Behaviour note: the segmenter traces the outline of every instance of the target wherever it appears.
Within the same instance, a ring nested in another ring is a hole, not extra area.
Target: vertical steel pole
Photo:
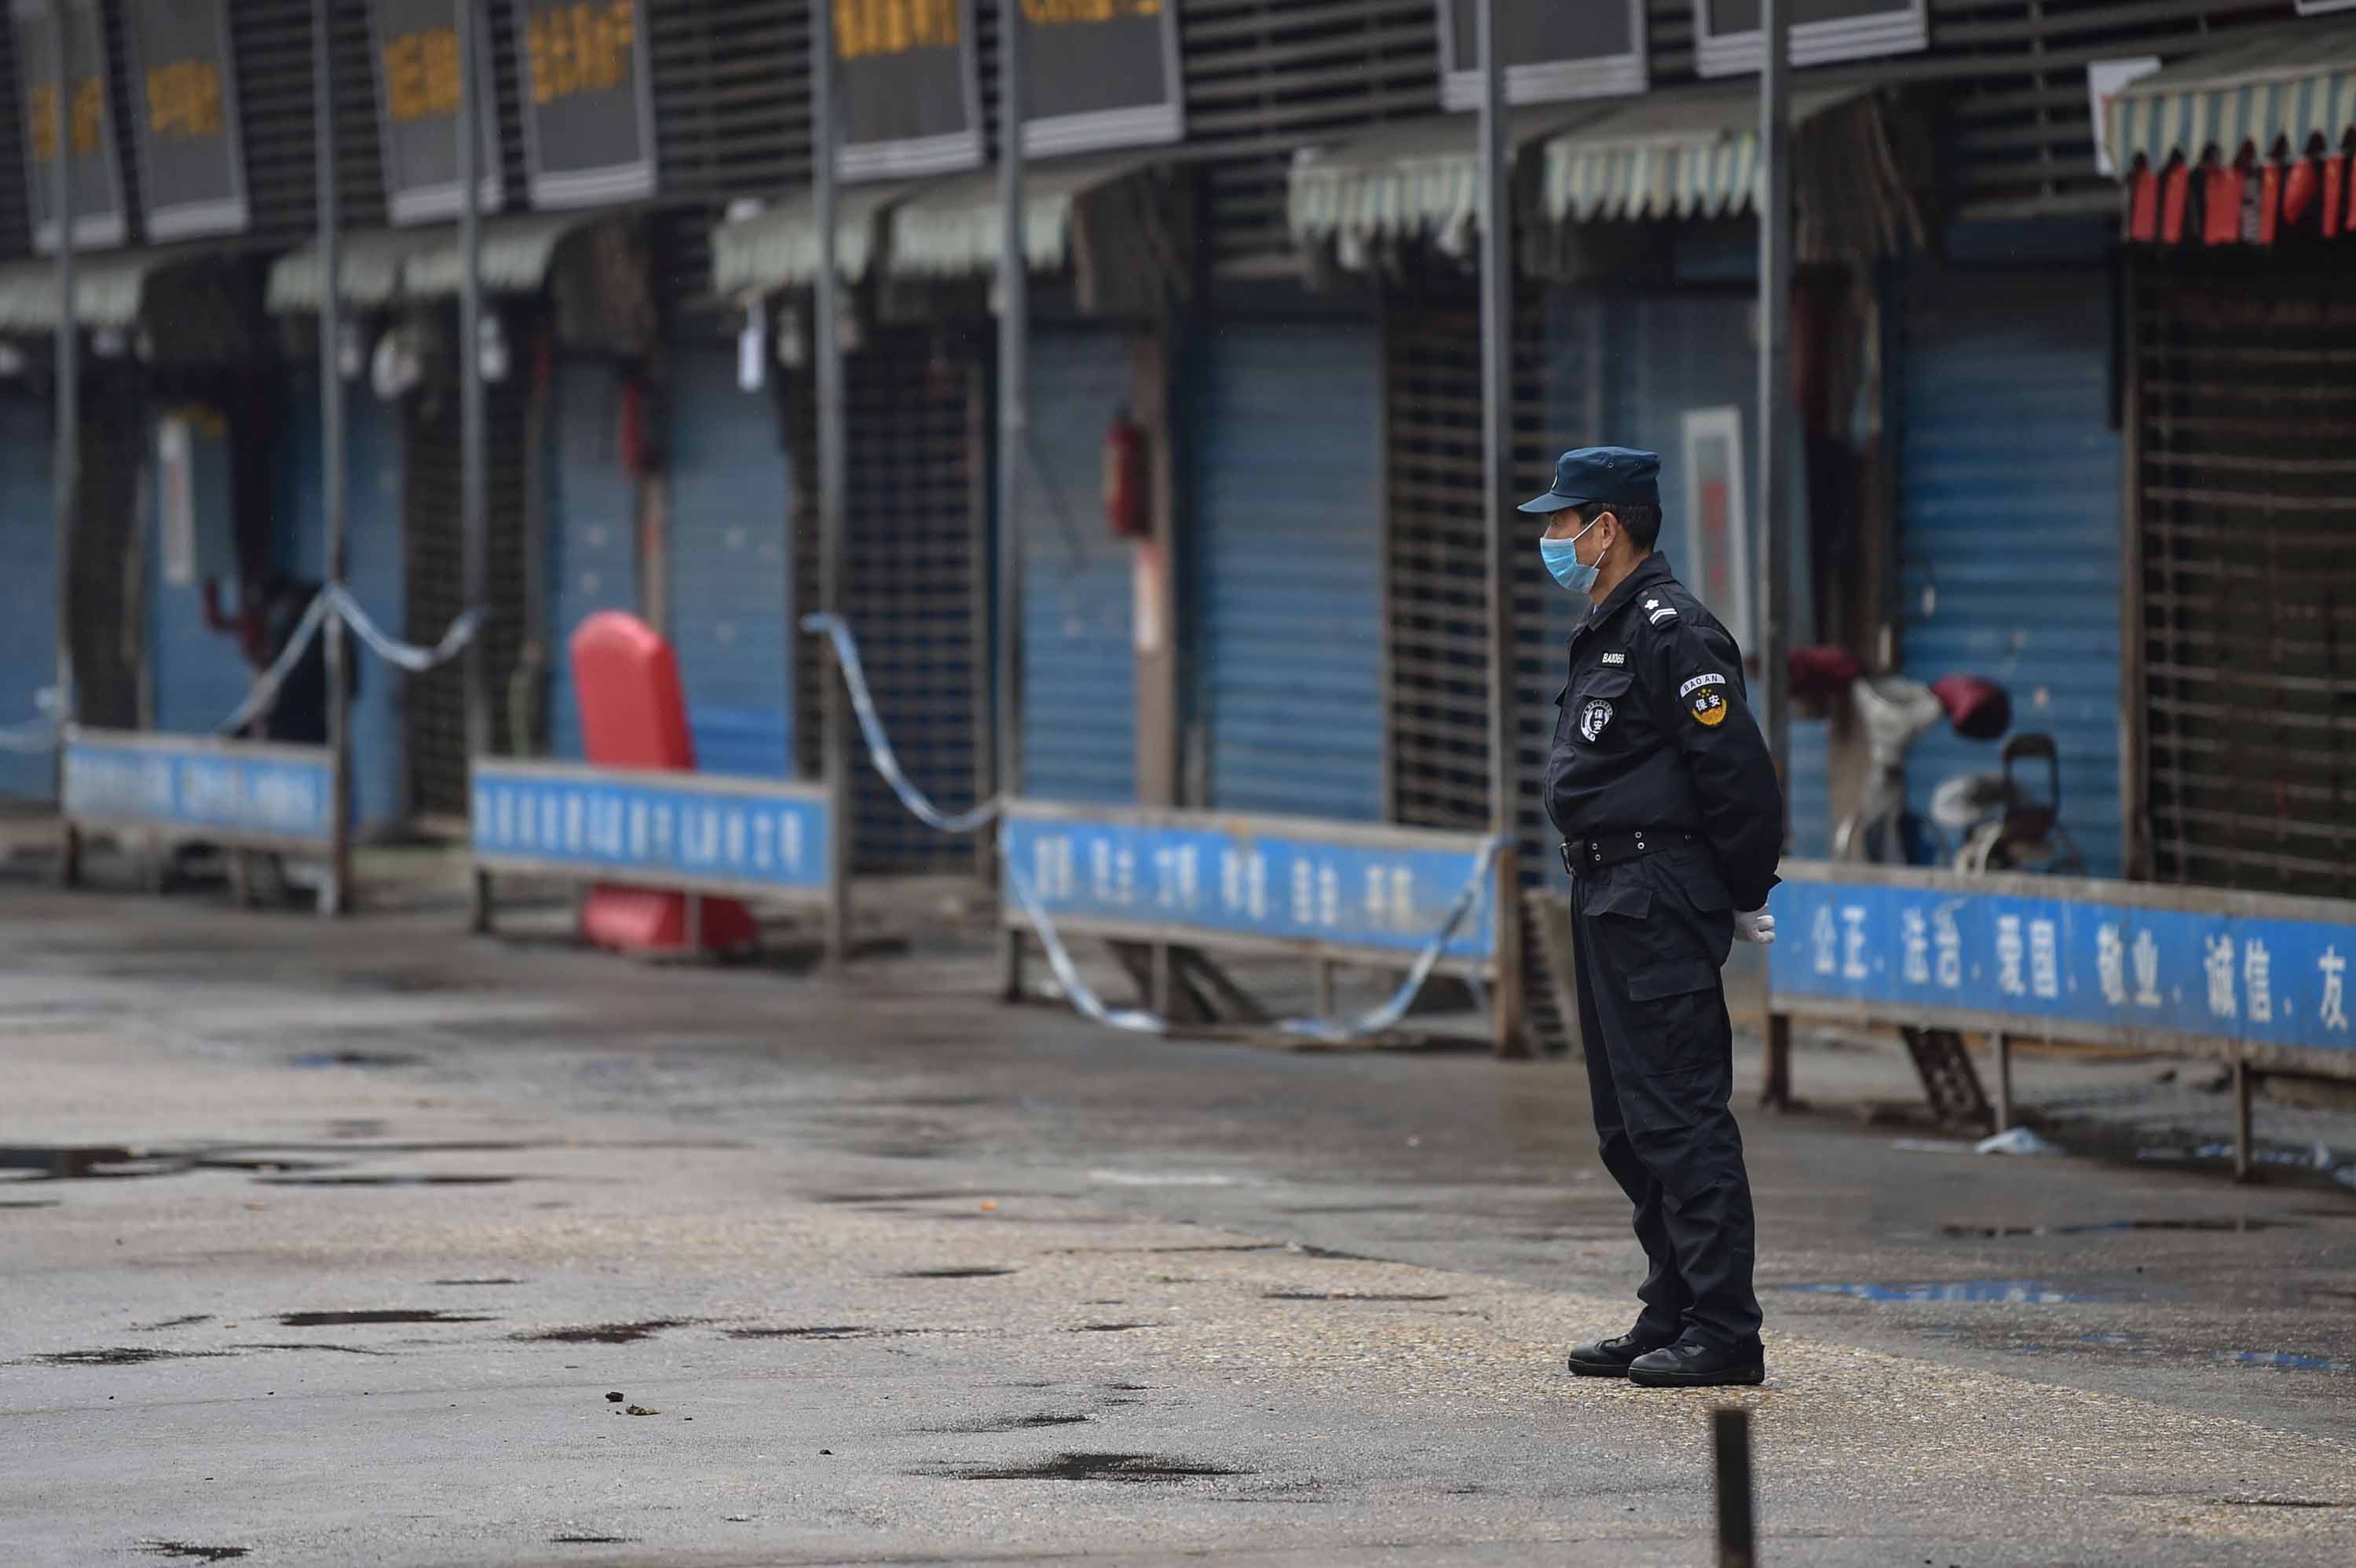
[[[1484,565],[1487,589],[1489,827],[1510,844],[1515,828],[1517,798],[1513,592],[1507,534],[1512,462],[1511,336],[1515,289],[1505,74],[1498,27],[1498,0],[1480,0],[1476,30],[1483,84],[1479,119],[1482,230],[1481,317]],[[1492,1025],[1499,1054],[1520,1054],[1526,1049],[1523,1028],[1523,976],[1517,932],[1518,890],[1508,876],[1501,885],[1499,965]],[[1510,869],[1516,862],[1509,852],[1501,862]]]
[[[815,361],[819,469],[819,606],[828,614],[842,616],[845,540],[845,403],[837,263],[837,147],[839,135],[832,6],[824,2],[810,5],[814,133],[813,181],[819,261],[815,281]],[[830,641],[821,644],[826,673],[822,681],[823,765],[829,808],[829,880],[826,924],[827,953],[831,963],[844,963],[851,951],[850,860],[852,834],[845,688]]]
[[[1027,261],[1024,249],[1023,63],[1024,22],[1019,0],[1001,0],[1000,46],[1001,77],[999,139],[1001,211],[999,378],[1000,381],[997,694],[998,721],[998,788],[1009,798],[1020,790],[1022,771],[1021,716],[1022,498],[1027,433]]]
[[[343,584],[348,568],[345,410],[338,354],[341,331],[339,197],[332,76],[331,0],[312,0],[316,226],[316,248],[322,283],[317,317],[322,432],[322,497],[326,539],[326,578],[330,584]],[[327,879],[319,894],[320,913],[337,916],[348,909],[350,891],[351,749],[349,688],[346,663],[352,655],[341,616],[330,615],[324,625],[331,778],[330,862]]]
[[[1024,246],[1023,69],[1024,19],[1020,0],[1001,0],[999,148],[1001,203],[999,272],[999,453],[995,679],[997,792],[1004,801],[1016,797],[1022,787],[1021,621],[1023,611],[1023,470],[1027,437],[1027,258]],[[1003,995],[1019,1000],[1023,988],[1023,937],[1012,925],[1005,934]],[[1001,885],[1010,869],[1000,860]]]
[[[1792,0],[1762,0],[1762,58],[1759,135],[1762,161],[1759,224],[1758,495],[1765,541],[1760,582],[1761,674],[1767,741],[1777,776],[1786,786],[1786,832],[1788,837],[1789,712],[1786,652],[1790,634],[1792,542],[1785,461],[1791,448],[1792,180],[1790,154],[1788,54]],[[1775,1011],[1771,983],[1767,992],[1765,1103],[1777,1107],[1790,1098],[1790,1022]]]
[[[457,0],[459,99],[455,127],[456,169],[461,196],[459,236],[463,269],[459,302],[459,344],[462,477],[461,498],[464,601],[468,610],[487,604],[488,597],[487,502],[484,387],[482,379],[479,324],[481,315],[479,123],[478,94],[483,86],[483,37],[478,28],[477,0]],[[480,633],[466,651],[464,669],[466,729],[470,782],[473,761],[489,755],[491,734],[487,650]],[[478,870],[472,879],[472,920],[476,931],[487,931],[491,920],[487,875]]]
[[[80,714],[71,636],[74,603],[72,588],[80,478],[79,335],[75,296],[74,196],[71,174],[72,85],[67,39],[70,21],[64,5],[51,8],[50,67],[57,85],[51,138],[57,233],[57,274],[59,304],[56,337],[56,400],[54,467],[56,606],[56,706],[52,720],[57,737],[57,793],[60,812],[60,876],[67,887],[78,882],[80,842],[72,819],[65,813],[65,735]]]

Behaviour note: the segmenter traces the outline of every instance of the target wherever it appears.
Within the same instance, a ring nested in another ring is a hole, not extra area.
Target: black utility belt
[[[1566,871],[1574,876],[1609,868],[1659,850],[1697,841],[1698,835],[1685,829],[1636,829],[1594,836],[1587,839],[1564,841],[1559,848]]]

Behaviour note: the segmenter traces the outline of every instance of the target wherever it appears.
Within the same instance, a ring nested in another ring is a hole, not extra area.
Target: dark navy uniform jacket
[[[1575,631],[1569,644],[1569,669],[1547,773],[1546,805],[1557,829],[1571,841],[1633,829],[1682,829],[1698,834],[1708,844],[1734,909],[1751,912],[1765,905],[1782,848],[1784,807],[1770,752],[1747,704],[1740,656],[1730,633],[1673,575],[1667,557],[1657,551],[1646,558]]]

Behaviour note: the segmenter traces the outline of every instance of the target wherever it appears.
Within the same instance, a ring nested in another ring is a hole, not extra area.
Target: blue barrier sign
[[[826,797],[822,786],[669,772],[646,772],[478,758],[473,762],[471,831],[475,859],[487,866],[587,875],[599,880],[654,887],[727,891],[759,896],[821,894],[828,884],[830,847]]]
[[[65,739],[62,763],[62,812],[70,821],[92,825],[154,827],[238,842],[301,847],[327,847],[332,831],[331,754],[327,749],[227,741],[204,736],[74,730]]]
[[[1004,831],[1007,855],[1055,923],[1155,940],[1184,940],[1189,933],[1299,946],[1365,950],[1412,957],[1430,944],[1476,873],[1484,880],[1480,894],[1442,955],[1452,965],[1488,965],[1495,960],[1497,863],[1482,864],[1483,841],[1474,835],[1364,827],[1302,818],[1242,818],[1210,813],[1140,810],[1127,813],[1021,803],[1009,807]],[[1004,905],[1009,923],[1021,923],[1024,914],[1009,890]]]
[[[1910,1009],[1967,1011],[2052,1025],[2065,1037],[2182,1036],[2340,1052],[2356,1050],[2347,981],[2351,956],[2356,956],[2356,906],[2133,884],[2008,877],[1988,880],[1926,872],[1858,873],[1858,867],[1787,865],[1771,901],[1781,939],[1770,951],[1771,980],[1779,1008],[1789,1001],[1849,1003],[1876,1015],[1901,1020]]]

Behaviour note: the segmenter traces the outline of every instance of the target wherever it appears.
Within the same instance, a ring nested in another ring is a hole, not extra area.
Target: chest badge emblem
[[[1587,703],[1580,713],[1580,729],[1582,738],[1590,743],[1594,742],[1611,721],[1613,716],[1613,707],[1608,700],[1595,699]]]

